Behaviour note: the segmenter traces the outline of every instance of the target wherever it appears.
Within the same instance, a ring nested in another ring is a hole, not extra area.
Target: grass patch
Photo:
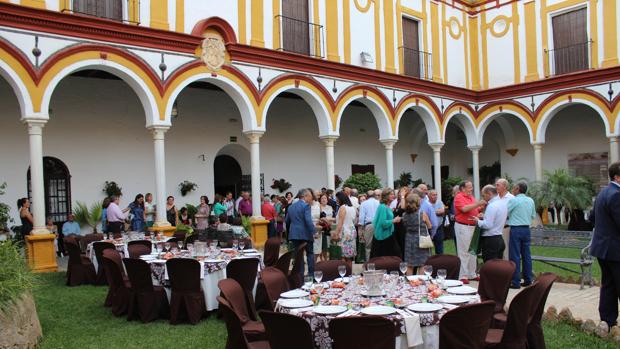
[[[5,311],[9,306],[22,297],[25,293],[29,293],[35,284],[36,278],[27,265],[24,257],[20,254],[20,250],[17,243],[10,240],[0,242],[0,312]]]
[[[197,326],[185,325],[173,326],[162,320],[147,324],[134,321],[129,322],[124,318],[114,317],[108,308],[103,307],[103,301],[108,287],[83,286],[77,287],[65,287],[64,273],[41,274],[40,281],[34,291],[38,313],[43,329],[43,338],[39,346],[40,349],[125,348],[150,348],[154,349],[185,348],[224,348],[227,334],[224,323],[213,315],[203,320]],[[543,322],[548,349],[593,349],[611,349],[617,347],[610,341],[601,339],[582,332],[569,324],[554,322]]]

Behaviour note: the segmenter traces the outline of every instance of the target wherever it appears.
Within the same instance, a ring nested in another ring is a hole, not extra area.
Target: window
[[[308,0],[282,0],[282,14],[277,17],[281,35],[280,50],[318,57],[323,57],[323,49],[322,44],[323,28],[320,24],[310,23],[309,16],[309,7]]]
[[[85,14],[94,16],[104,18],[122,21],[123,19],[123,11],[122,0],[72,0],[72,11],[75,13]]]
[[[362,165],[352,164],[351,167],[351,171],[352,175],[355,174],[362,174],[369,173],[369,172],[374,174],[375,170],[374,165]]]
[[[66,221],[68,215],[71,211],[71,193],[70,174],[66,165],[59,159],[51,157],[43,157],[44,173],[44,182],[45,202],[46,216],[51,216],[55,223],[60,223]],[[28,193],[29,199],[32,200],[31,185],[31,179],[30,170],[29,168],[27,173]]]
[[[547,53],[551,70],[551,75],[559,75],[577,71],[584,70],[589,68],[589,58],[590,42],[587,35],[587,8],[583,8],[557,15],[552,17],[553,39],[553,49]]]
[[[403,70],[405,75],[415,77],[426,79],[432,79],[431,68],[431,56],[428,52],[420,51],[419,42],[419,21],[405,17],[402,17],[402,29],[403,41],[402,45],[399,49],[403,58]]]

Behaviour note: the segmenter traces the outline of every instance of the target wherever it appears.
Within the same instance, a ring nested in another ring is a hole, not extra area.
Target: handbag
[[[342,259],[342,248],[338,243],[337,241],[333,240],[332,239],[329,248],[328,247],[329,252],[329,259],[332,260],[338,260]]]
[[[426,235],[424,236],[421,235],[421,230],[420,226],[422,222],[421,219],[421,210],[418,210],[418,228],[419,240],[418,245],[419,243],[419,248],[427,249],[433,248],[434,246],[432,239],[425,224],[424,223],[424,227],[426,231]]]
[[[481,236],[483,229],[476,225],[475,229],[472,236],[468,251],[469,253],[475,256],[479,253],[481,248],[480,243]]]

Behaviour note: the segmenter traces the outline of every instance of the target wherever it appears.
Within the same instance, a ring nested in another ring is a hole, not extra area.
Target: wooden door
[[[308,55],[310,54],[310,36],[309,9],[308,0],[282,0],[282,15],[281,19],[282,41],[282,46],[283,50]]]
[[[588,69],[589,65],[589,46],[587,34],[587,8],[583,8],[552,17],[553,36],[554,46],[550,59],[553,59],[552,67],[556,68],[554,74],[558,75]]]
[[[419,49],[419,36],[418,21],[403,17],[402,21],[403,43],[403,53],[405,74],[409,76],[420,77],[421,67],[421,55]]]

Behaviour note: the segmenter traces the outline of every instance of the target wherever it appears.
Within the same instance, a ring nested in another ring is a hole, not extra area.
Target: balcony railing
[[[323,26],[314,23],[306,22],[301,20],[280,15],[274,18],[279,32],[280,42],[273,45],[279,50],[297,53],[314,57],[324,58],[324,31]]]
[[[590,69],[590,57],[591,47],[593,40],[588,41],[550,50],[545,50],[549,69],[549,75],[552,76],[565,74]]]
[[[140,2],[139,0],[62,0],[60,11],[66,13],[74,13],[108,19],[131,24],[140,24],[139,20]]]
[[[432,80],[432,57],[431,53],[426,52],[402,46],[398,48],[401,52],[403,59],[403,67],[405,75],[410,76],[428,80]]]

